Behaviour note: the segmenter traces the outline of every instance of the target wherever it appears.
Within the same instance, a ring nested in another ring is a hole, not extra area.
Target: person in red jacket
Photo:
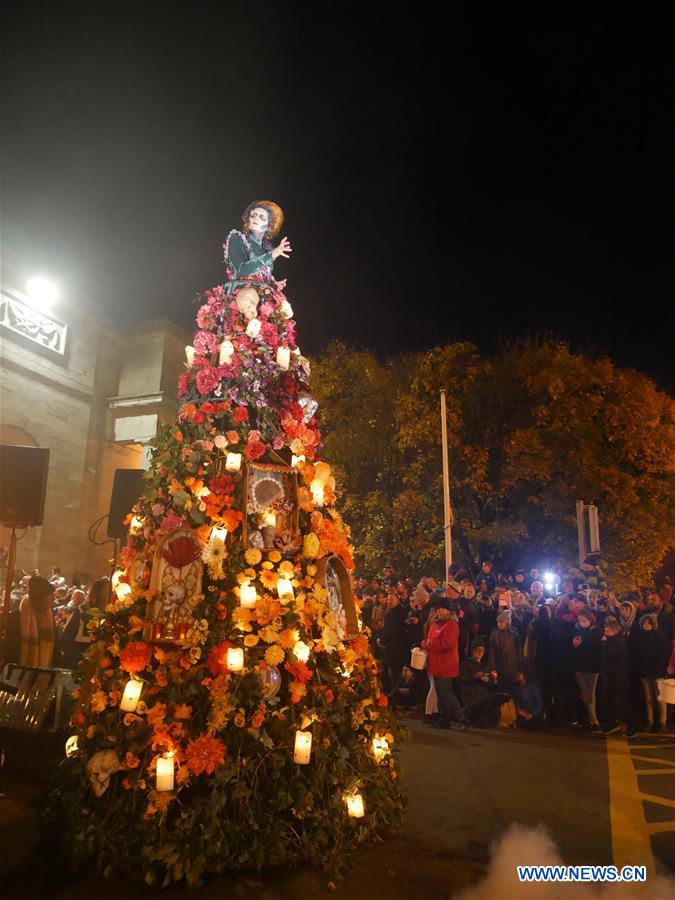
[[[467,720],[457,698],[452,689],[452,681],[459,676],[459,628],[455,614],[451,610],[450,601],[440,596],[437,601],[437,615],[430,627],[426,641],[421,645],[428,650],[428,672],[433,676],[438,698],[440,717],[431,727],[450,728],[450,719],[455,718],[460,724],[462,730],[466,730]]]

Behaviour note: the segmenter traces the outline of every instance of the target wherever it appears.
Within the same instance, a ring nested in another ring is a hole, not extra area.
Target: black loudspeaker
[[[127,529],[123,522],[143,492],[143,469],[116,469],[115,473],[108,518],[108,536],[112,538],[126,539]]]
[[[35,447],[15,445],[0,445],[0,523],[16,527],[37,526],[42,524],[43,520],[49,461],[49,450]]]

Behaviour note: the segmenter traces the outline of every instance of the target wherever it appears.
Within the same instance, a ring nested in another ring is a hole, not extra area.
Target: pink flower
[[[207,356],[215,352],[217,345],[217,341],[215,335],[207,331],[200,331],[195,334],[194,341],[194,345],[195,349],[199,355]]]
[[[182,523],[182,519],[174,514],[170,514],[164,518],[160,526],[160,530],[165,531],[170,531],[180,527]]]
[[[284,438],[278,435],[274,438],[272,443],[273,449],[278,450],[282,449],[284,445]]]
[[[261,434],[259,430],[251,430],[248,435],[248,442],[250,443],[256,441],[261,441]]]
[[[213,312],[209,304],[205,304],[200,307],[196,318],[199,328],[204,329],[210,329],[214,327],[215,323]]]
[[[265,318],[267,318],[273,313],[274,309],[274,305],[269,302],[265,302],[261,304],[259,311],[259,315]]]
[[[158,517],[165,512],[165,505],[158,503],[152,505],[151,509],[153,516]]]
[[[205,366],[198,373],[196,377],[197,389],[201,395],[206,395],[215,390],[219,383],[220,379],[217,369],[209,366]]]
[[[228,446],[228,441],[226,437],[221,434],[215,435],[214,442],[215,446],[219,449],[223,449]]]

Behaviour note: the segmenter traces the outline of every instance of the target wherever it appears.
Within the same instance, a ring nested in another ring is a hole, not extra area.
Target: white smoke
[[[675,880],[659,877],[647,869],[647,880],[642,883],[571,883],[555,882],[545,883],[519,882],[516,865],[556,866],[565,864],[558,849],[545,827],[541,825],[534,829],[516,824],[510,827],[492,848],[491,861],[487,875],[479,884],[456,896],[453,900],[675,900]],[[594,862],[590,859],[584,862],[592,866]]]

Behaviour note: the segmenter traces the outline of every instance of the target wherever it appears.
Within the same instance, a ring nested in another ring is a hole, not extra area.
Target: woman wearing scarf
[[[42,668],[50,668],[54,661],[56,637],[52,605],[54,590],[54,586],[42,576],[31,576],[29,583],[28,595],[23,598],[20,605],[20,665]]]

